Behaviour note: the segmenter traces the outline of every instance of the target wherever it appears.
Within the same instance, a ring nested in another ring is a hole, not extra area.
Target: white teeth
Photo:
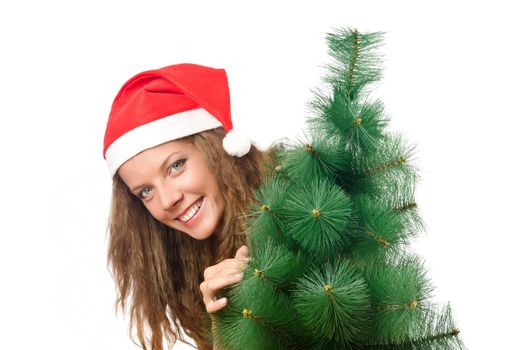
[[[190,220],[197,212],[201,207],[203,202],[203,199],[201,199],[197,202],[191,207],[182,215],[178,218],[180,220],[184,222],[186,222]]]

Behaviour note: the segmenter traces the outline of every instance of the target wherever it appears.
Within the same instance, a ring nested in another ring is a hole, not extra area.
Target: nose
[[[169,183],[164,183],[160,188],[159,192],[159,196],[161,205],[164,210],[169,210],[182,200],[183,196],[182,191],[176,188],[173,184]]]

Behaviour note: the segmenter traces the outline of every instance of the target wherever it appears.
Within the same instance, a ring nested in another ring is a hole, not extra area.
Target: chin
[[[199,241],[205,240],[212,236],[214,232],[205,231],[197,232],[192,232],[181,230],[179,230],[183,233],[196,240],[200,240]]]
[[[200,241],[205,240],[210,237],[214,234],[214,230],[209,229],[199,230],[190,230],[187,228],[183,228],[179,225],[167,225],[174,229],[196,240]]]

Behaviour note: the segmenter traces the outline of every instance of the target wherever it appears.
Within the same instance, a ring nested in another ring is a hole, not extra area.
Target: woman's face
[[[119,168],[118,173],[134,195],[140,198],[153,217],[166,225],[183,232],[196,239],[201,240],[208,238],[213,233],[220,221],[225,207],[225,202],[218,186],[217,180],[208,168],[203,155],[192,143],[179,140],[174,140],[143,151],[127,161]]]

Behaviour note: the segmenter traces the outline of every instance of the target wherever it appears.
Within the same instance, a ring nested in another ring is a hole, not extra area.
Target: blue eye
[[[152,191],[152,188],[148,187],[144,188],[139,194],[139,196],[141,199],[145,199]]]
[[[175,162],[170,166],[170,170],[178,171],[182,168],[186,161],[186,159],[180,159]]]

